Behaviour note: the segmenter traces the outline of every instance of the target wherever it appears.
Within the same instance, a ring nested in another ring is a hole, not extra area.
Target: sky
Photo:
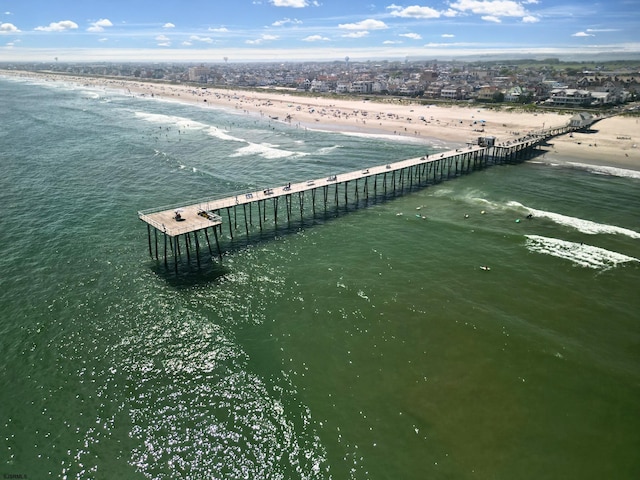
[[[348,0],[0,0],[0,61],[78,61],[99,62],[104,61],[203,62],[302,61],[369,60],[440,59],[501,54],[542,58],[557,56],[615,54],[617,58],[640,53],[640,0],[412,0],[404,1]]]

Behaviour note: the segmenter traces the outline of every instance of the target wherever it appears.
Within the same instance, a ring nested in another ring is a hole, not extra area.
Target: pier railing
[[[300,212],[300,223],[307,214],[316,215],[316,200],[325,214],[333,202],[339,208],[339,188],[344,196],[343,205],[360,201],[360,195],[366,203],[370,197],[387,196],[387,191],[394,196],[399,192],[435,183],[495,164],[518,163],[534,156],[541,145],[553,137],[589,127],[604,117],[595,118],[587,125],[563,125],[530,132],[522,136],[514,136],[497,143],[493,137],[480,138],[477,144],[470,142],[466,147],[448,151],[337,174],[333,173],[326,177],[246,191],[228,192],[170,205],[161,206],[138,211],[139,218],[148,225],[148,239],[150,256],[159,259],[158,234],[164,235],[164,261],[167,265],[167,242],[173,253],[175,269],[181,252],[180,241],[184,243],[188,260],[191,242],[195,242],[196,259],[199,263],[199,246],[198,233],[204,234],[209,251],[213,254],[207,231],[211,227],[220,259],[222,254],[219,241],[223,233],[223,215],[229,230],[228,237],[233,242],[235,232],[243,222],[247,238],[253,229],[272,228],[267,226],[267,206],[273,217],[273,228],[278,229],[278,203],[281,198],[287,224],[291,224],[293,215],[292,208],[296,194]],[[308,191],[310,209],[305,207],[305,196]],[[349,198],[349,184],[351,184],[351,198]]]

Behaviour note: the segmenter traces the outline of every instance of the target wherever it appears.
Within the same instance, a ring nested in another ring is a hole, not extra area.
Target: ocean
[[[231,111],[127,95],[123,92],[41,80],[1,78],[0,160],[2,164],[0,259],[0,472],[5,478],[128,479],[640,479],[640,173],[628,170],[558,161],[548,154],[518,165],[496,166],[434,185],[309,218],[245,236],[243,224],[232,242],[225,224],[222,260],[201,246],[202,265],[182,259],[177,273],[149,256],[146,225],[137,218],[138,210],[216,195],[229,195],[383,164],[443,150],[448,145],[305,129]]]

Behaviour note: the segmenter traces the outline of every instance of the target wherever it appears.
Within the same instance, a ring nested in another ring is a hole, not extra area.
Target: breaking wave
[[[526,247],[533,252],[550,255],[556,257],[568,260],[580,266],[595,269],[605,269],[614,267],[622,263],[631,262],[639,262],[639,259],[597,247],[563,240],[535,235],[527,235]]]
[[[560,225],[567,226],[586,234],[614,234],[625,235],[636,239],[640,239],[640,233],[629,229],[612,225],[598,223],[592,221],[560,214],[552,212],[534,209],[526,206],[518,202],[510,201],[507,206],[519,209],[522,209],[536,217],[541,218],[546,218]]]
[[[581,163],[573,162],[566,162],[571,166],[586,170],[594,174],[607,175],[628,178],[640,179],[640,171],[620,168],[616,167],[593,165]]]

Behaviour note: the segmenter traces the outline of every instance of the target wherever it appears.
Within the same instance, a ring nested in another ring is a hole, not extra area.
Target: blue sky
[[[605,53],[640,53],[640,0],[603,0],[596,2],[581,0],[433,0],[385,1],[376,4],[371,0],[0,0],[0,61],[50,61],[56,57],[61,61],[161,61],[232,62],[259,61],[340,60],[347,56],[355,60],[377,59],[436,58],[504,53],[516,55],[547,56]]]

